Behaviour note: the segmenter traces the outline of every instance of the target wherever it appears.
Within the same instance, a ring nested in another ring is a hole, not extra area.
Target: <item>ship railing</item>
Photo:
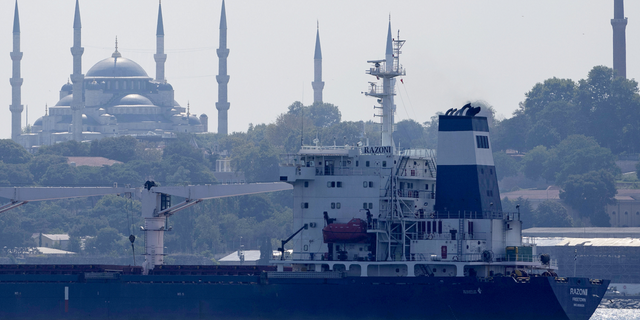
[[[507,254],[503,255],[502,254],[498,255],[494,255],[496,261],[511,262],[533,262],[537,261],[538,257],[531,254]]]
[[[500,211],[460,211],[456,212],[446,211],[435,211],[434,214],[434,218],[439,219],[503,219],[507,213]]]
[[[460,256],[453,254],[449,253],[444,257],[440,254],[424,254],[420,253],[416,254],[412,253],[410,256],[411,261],[442,261],[465,262],[479,262],[483,261],[482,258],[482,254],[464,254]]]
[[[456,239],[453,238],[451,233],[437,233],[420,232],[416,233],[411,233],[406,235],[413,240],[455,240],[462,235],[462,240],[488,240],[487,233],[483,232],[478,232],[471,234],[470,233],[456,234]]]
[[[436,155],[436,151],[433,149],[404,149],[396,152],[396,155],[401,156],[407,156],[411,158],[424,158],[430,160],[435,164]]]

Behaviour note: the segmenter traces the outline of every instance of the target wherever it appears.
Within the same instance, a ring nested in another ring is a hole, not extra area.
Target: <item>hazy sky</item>
[[[450,0],[446,1],[416,0],[411,1],[365,0],[271,1],[227,0],[227,11],[229,59],[229,131],[245,131],[250,123],[271,123],[295,101],[302,101],[306,106],[312,102],[313,58],[317,20],[319,20],[323,59],[324,101],[338,105],[345,120],[373,120],[375,100],[361,94],[373,78],[365,74],[368,60],[384,58],[387,27],[390,14],[394,37],[400,29],[400,38],[407,40],[400,60],[408,72],[397,91],[397,120],[410,118],[423,123],[437,112],[461,106],[468,101],[484,100],[495,107],[499,115],[509,117],[535,83],[554,77],[578,80],[586,77],[589,70],[596,65],[612,66],[612,34],[613,0]],[[174,86],[176,100],[184,107],[190,102],[192,113],[209,115],[209,131],[217,132],[217,54],[221,0],[164,0],[163,5],[167,80]],[[45,104],[55,105],[59,98],[59,91],[72,72],[72,29],[75,0],[20,0],[19,4],[22,48],[22,104],[28,105],[30,124],[44,114]],[[81,0],[83,59],[83,74],[96,63],[112,54],[116,35],[123,56],[139,63],[151,77],[155,77],[154,53],[158,0]],[[11,61],[14,0],[0,0],[0,78],[0,138],[10,138]],[[625,1],[625,16],[630,17],[627,29],[627,76],[635,79],[640,72],[640,1]],[[23,127],[27,115],[23,111]]]

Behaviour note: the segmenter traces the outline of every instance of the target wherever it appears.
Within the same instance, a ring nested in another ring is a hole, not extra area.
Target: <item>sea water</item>
[[[590,319],[591,320],[635,320],[640,319],[640,309],[624,309],[602,308],[598,308]]]

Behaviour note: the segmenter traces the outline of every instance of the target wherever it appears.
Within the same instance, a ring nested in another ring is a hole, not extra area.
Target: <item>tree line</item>
[[[246,131],[223,136],[211,133],[194,135],[179,134],[175,140],[161,143],[140,140],[127,136],[103,139],[85,143],[72,141],[41,147],[32,155],[11,140],[0,140],[0,186],[110,186],[114,184],[140,186],[149,178],[161,185],[215,184],[215,160],[230,158],[233,170],[243,172],[247,182],[278,181],[279,154],[297,152],[301,145],[354,145],[369,141],[374,145],[380,138],[379,124],[368,121],[342,121],[338,106],[326,103],[316,103],[307,106],[295,101],[274,123],[250,125]],[[597,65],[590,71],[587,78],[579,81],[552,78],[537,84],[529,91],[510,119],[495,119],[492,108],[483,102],[475,102],[489,110],[495,163],[500,178],[521,175],[531,180],[557,184],[562,187],[561,198],[594,225],[608,226],[604,207],[615,195],[615,179],[620,173],[615,165],[616,155],[636,154],[640,149],[640,100],[636,81],[616,77],[612,69]],[[266,243],[277,245],[275,240],[288,236],[292,230],[291,190],[276,193],[211,200],[169,218],[174,230],[165,237],[168,251],[209,255],[237,250],[241,244],[256,249]],[[9,247],[34,246],[33,233],[69,233],[72,237],[72,250],[80,250],[79,238],[90,236],[83,252],[115,255],[124,254],[130,245],[125,238],[143,223],[139,217],[140,202],[113,196],[31,203],[0,215],[0,245]],[[437,148],[437,114],[423,124],[410,119],[398,122],[393,137],[399,148]],[[504,207],[508,208],[517,201],[533,225],[553,224],[558,226],[571,225],[562,209],[549,202],[532,211],[524,200],[506,200]],[[101,167],[73,166],[67,159],[76,156],[99,156],[120,161],[115,165]],[[506,150],[513,150],[521,154],[519,162]]]

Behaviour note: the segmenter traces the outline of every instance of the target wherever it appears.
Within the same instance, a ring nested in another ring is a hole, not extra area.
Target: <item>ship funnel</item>
[[[494,212],[501,212],[502,208],[491,147],[487,117],[474,115],[478,112],[455,113],[455,110],[439,117],[439,124],[437,158],[436,204],[435,209],[440,218],[490,218]],[[466,106],[466,109],[479,111],[479,107]]]

